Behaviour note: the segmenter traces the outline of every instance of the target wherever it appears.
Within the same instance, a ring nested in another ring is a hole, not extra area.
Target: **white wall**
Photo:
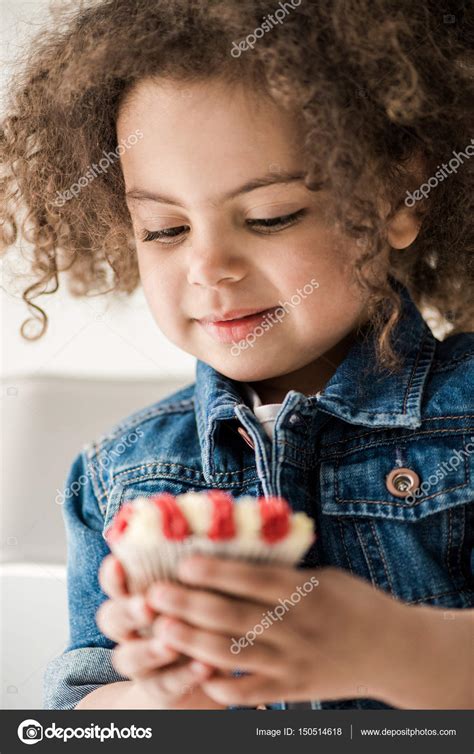
[[[26,306],[22,300],[2,292],[3,332],[3,375],[90,375],[122,378],[130,376],[157,377],[174,376],[194,378],[195,359],[177,348],[162,335],[150,314],[140,289],[131,298],[115,300],[110,296],[76,300],[63,292],[44,298],[49,320],[48,330],[40,341],[25,341],[18,331],[27,313]]]
[[[35,375],[56,374],[88,375],[112,377],[143,376],[175,376],[194,379],[195,359],[179,350],[161,334],[148,311],[141,291],[137,291],[133,296],[116,299],[111,295],[84,299],[73,299],[63,289],[51,296],[45,296],[37,302],[47,311],[50,326],[43,338],[36,342],[24,341],[19,332],[20,325],[28,315],[27,307],[20,297],[22,289],[16,273],[24,266],[18,249],[4,260],[3,288],[1,298],[3,348],[2,375],[31,374]],[[7,88],[11,69],[11,61],[28,39],[29,35],[48,22],[48,8],[63,7],[65,2],[48,2],[44,0],[4,0],[0,5],[1,23],[1,74],[0,85]]]

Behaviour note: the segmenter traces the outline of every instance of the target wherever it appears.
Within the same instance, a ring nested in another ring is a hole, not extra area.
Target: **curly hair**
[[[420,187],[409,167],[417,160],[427,181],[450,158],[471,143],[473,83],[472,7],[469,2],[445,0],[442,10],[436,0],[317,0],[277,4],[273,0],[90,0],[56,14],[55,27],[36,36],[13,76],[0,135],[2,170],[0,186],[3,218],[2,249],[8,249],[21,237],[32,245],[31,273],[34,277],[22,295],[32,315],[21,326],[24,338],[39,338],[46,329],[47,315],[33,299],[58,289],[60,273],[64,272],[73,295],[94,295],[111,290],[132,293],[139,281],[136,251],[119,159],[114,160],[82,190],[66,201],[57,198],[117,146],[116,120],[121,105],[141,78],[164,76],[191,83],[214,77],[259,88],[283,107],[299,113],[305,128],[306,184],[310,190],[327,189],[333,201],[336,221],[348,236],[358,239],[361,252],[353,273],[368,294],[370,326],[376,331],[377,356],[386,368],[398,368],[391,335],[402,311],[400,297],[390,278],[404,283],[418,307],[429,306],[450,324],[452,333],[473,328],[473,212],[473,161],[465,160],[414,206],[421,228],[415,241],[405,250],[389,250],[389,271],[386,280],[375,282],[370,271],[378,254],[387,249],[386,222],[381,214],[380,197],[387,199],[392,215],[402,207],[407,193]],[[267,20],[251,51],[237,56],[230,52]],[[270,29],[268,20],[277,8],[286,8],[285,22]]]

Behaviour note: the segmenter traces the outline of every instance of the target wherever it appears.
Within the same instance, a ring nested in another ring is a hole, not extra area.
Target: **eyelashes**
[[[260,234],[270,234],[278,232],[287,228],[294,224],[300,219],[307,214],[307,209],[301,209],[295,212],[285,215],[272,218],[252,219],[246,221],[246,225],[254,231]],[[177,243],[180,239],[190,228],[186,225],[182,225],[155,231],[143,230],[140,236],[141,241],[146,242],[150,242],[157,241],[165,245],[171,245]]]
[[[152,231],[144,230],[141,236],[141,240],[145,242],[157,241],[157,240],[163,243],[172,243],[173,239],[180,235],[188,226],[178,226],[174,227],[165,229],[158,231]]]
[[[301,217],[307,213],[305,208],[293,213],[273,218],[263,219],[252,219],[246,221],[248,226],[254,228],[262,227],[265,230],[262,232],[268,231],[272,232],[272,229],[280,230],[284,228],[288,227]]]

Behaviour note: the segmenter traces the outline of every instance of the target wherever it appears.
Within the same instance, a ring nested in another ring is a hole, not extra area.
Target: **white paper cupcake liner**
[[[291,565],[298,563],[308,546],[303,549],[292,542],[283,541],[273,544],[268,544],[262,541],[237,539],[222,541],[215,541],[203,536],[194,535],[180,541],[174,541],[161,538],[156,542],[138,545],[129,541],[124,537],[110,544],[111,550],[124,567],[127,578],[127,585],[130,593],[144,592],[154,581],[161,580],[179,581],[177,574],[178,563],[185,557],[194,554],[202,554],[239,560],[253,563]]]

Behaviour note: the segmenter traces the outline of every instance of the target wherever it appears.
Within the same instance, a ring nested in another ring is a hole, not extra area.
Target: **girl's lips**
[[[259,325],[266,315],[274,311],[277,307],[273,307],[251,315],[236,319],[214,322],[209,322],[199,321],[200,325],[216,340],[223,343],[234,343],[244,339],[253,330]]]

